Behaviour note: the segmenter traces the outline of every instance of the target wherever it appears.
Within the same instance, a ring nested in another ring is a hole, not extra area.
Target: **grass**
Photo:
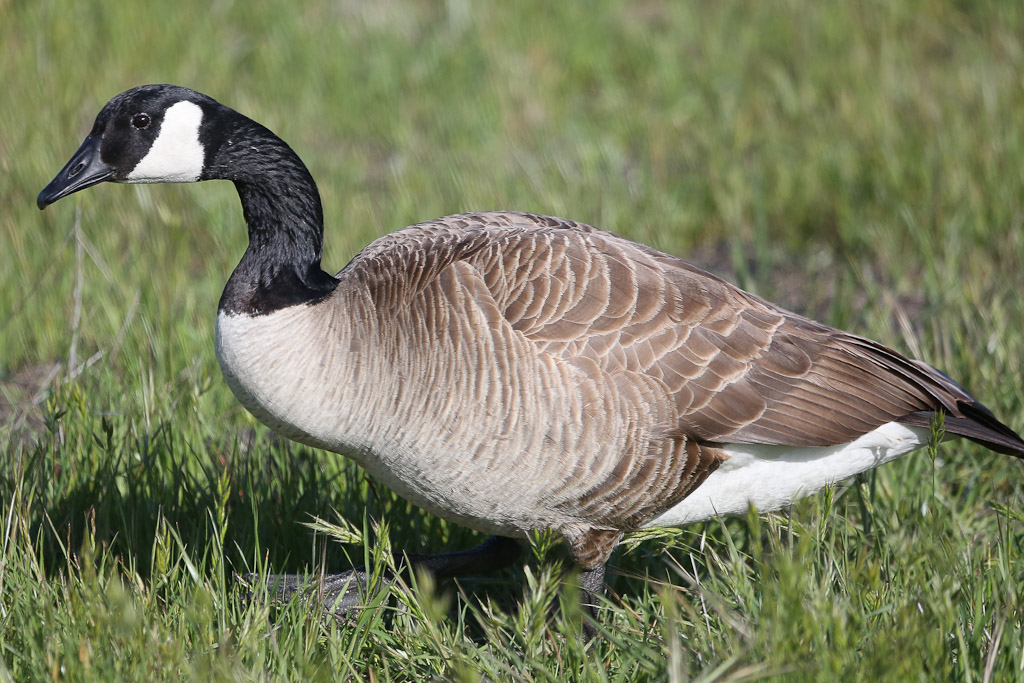
[[[222,284],[244,248],[245,232],[231,185],[99,187],[39,214],[33,198],[73,152],[106,99],[139,82],[176,82],[199,89],[258,119],[294,145],[322,185],[328,226],[325,266],[335,270],[375,236],[418,220],[465,210],[512,208],[560,215],[599,225],[705,265],[763,296],[926,359],[967,385],[1010,425],[1024,429],[1024,124],[1024,7],[1015,2],[691,3],[483,3],[400,0],[375,3],[26,3],[0,0],[0,172],[0,660],[4,679],[715,680],[1024,680],[1024,492],[1021,463],[960,441],[916,454],[773,515],[754,514],[630,540],[615,556],[599,639],[581,645],[571,588],[558,585],[564,552],[545,535],[535,539],[533,558],[499,577],[435,586],[427,577],[386,593],[349,622],[326,621],[299,603],[275,606],[248,596],[232,574],[367,562],[381,573],[385,546],[426,551],[469,546],[480,538],[404,503],[342,458],[277,440],[239,407],[220,377],[212,350],[212,320]],[[355,530],[347,545],[308,525],[314,517]]]

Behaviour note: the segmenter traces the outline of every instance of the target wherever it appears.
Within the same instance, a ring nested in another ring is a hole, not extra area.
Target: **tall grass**
[[[274,605],[249,592],[233,575],[368,563],[381,575],[387,545],[415,551],[469,547],[478,535],[412,508],[342,458],[278,440],[241,409],[221,380],[212,349],[212,319],[223,283],[244,248],[245,230],[231,185],[100,187],[38,213],[33,198],[73,152],[106,98],[141,82],[174,82],[201,90],[268,125],[296,148],[322,186],[328,225],[325,266],[337,270],[364,244],[393,228],[451,212],[497,208],[539,211],[589,222],[689,258],[775,301],[922,357],[964,383],[1009,424],[1024,429],[1024,122],[1024,7],[1015,2],[687,3],[654,0],[626,3],[315,2],[29,3],[0,0],[0,384],[0,676],[11,679],[338,678],[385,680],[893,679],[1024,680],[1024,497],[1021,463],[958,441],[910,457],[774,515],[751,515],[633,539],[614,556],[599,638],[583,646],[571,586],[559,582],[565,551],[542,535],[522,565],[497,577],[435,585],[427,576],[386,591],[348,621],[328,620],[304,603]],[[305,525],[314,518],[352,523],[362,543],[342,544]]]

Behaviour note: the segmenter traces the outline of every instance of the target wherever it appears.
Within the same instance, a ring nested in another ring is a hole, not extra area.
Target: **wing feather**
[[[384,305],[399,305],[401,296],[415,296],[416,289],[459,261],[478,269],[487,292],[506,324],[530,341],[538,353],[550,353],[566,360],[587,358],[604,372],[656,382],[676,410],[676,424],[668,426],[675,436],[707,443],[756,443],[801,446],[824,446],[849,442],[884,423],[906,419],[920,424],[923,416],[940,410],[952,417],[950,431],[993,447],[1024,449],[1024,444],[954,381],[933,368],[869,340],[815,322],[761,300],[677,258],[589,226],[531,214],[491,213],[449,217],[400,231],[375,242],[350,265]]]

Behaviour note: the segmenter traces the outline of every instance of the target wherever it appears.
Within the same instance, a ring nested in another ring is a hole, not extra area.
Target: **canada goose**
[[[557,218],[508,211],[455,215],[411,226],[375,240],[334,277],[321,270],[323,219],[317,186],[297,154],[268,129],[203,94],[172,85],[146,85],[119,94],[104,106],[80,149],[38,197],[39,208],[100,182],[145,183],[226,179],[235,183],[248,227],[249,245],[223,291],[216,322],[216,353],[226,381],[243,405],[271,429],[301,443],[345,454],[398,493],[439,516],[497,536],[476,550],[411,559],[443,575],[497,568],[515,561],[519,540],[536,528],[558,531],[582,571],[584,594],[602,591],[605,564],[624,531],[651,526],[674,526],[745,511],[751,503],[766,512],[926,444],[933,416],[943,415],[945,433],[968,438],[998,452],[1024,457],[1024,441],[958,384],[938,370],[875,343],[783,310],[677,258],[596,228]],[[328,579],[344,602],[354,594],[340,587],[359,571]]]

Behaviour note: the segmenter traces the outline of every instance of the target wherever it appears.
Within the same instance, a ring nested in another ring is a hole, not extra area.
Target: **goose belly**
[[[678,504],[645,525],[649,527],[680,526],[721,516],[744,514],[751,505],[764,512],[780,509],[797,499],[812,494],[829,485],[890,461],[927,443],[930,430],[889,422],[848,444],[826,447],[795,447],[741,444],[730,444],[723,447],[729,457],[698,489]]]
[[[218,314],[216,330],[217,356],[227,383],[245,408],[270,428],[289,439],[348,456],[399,495],[441,517],[487,533],[520,536],[537,527],[559,527],[565,522],[556,506],[570,472],[562,455],[576,443],[591,440],[611,452],[622,444],[588,436],[575,419],[571,401],[556,392],[542,403],[535,399],[544,392],[531,385],[515,386],[505,382],[503,392],[496,391],[483,374],[451,369],[442,381],[424,358],[405,358],[371,332],[351,330],[330,319],[329,311],[315,321],[310,316],[311,307],[299,306],[260,316]],[[495,405],[479,397],[502,395],[510,405]],[[593,461],[601,462],[603,453],[592,453]],[[536,400],[515,398],[530,395]]]
[[[564,368],[520,368],[507,383],[453,363],[431,369],[431,353],[410,358],[365,330],[355,330],[332,318],[332,309],[297,306],[260,316],[218,314],[216,340],[217,356],[227,383],[244,406],[268,427],[293,440],[349,456],[399,495],[444,518],[484,532],[520,536],[537,527],[561,528],[571,522],[571,502],[593,483],[605,479],[627,447],[628,425],[646,421],[607,405],[599,420],[587,418],[585,399],[564,388],[574,384]],[[751,504],[761,511],[776,510],[821,488],[892,460],[926,443],[930,432],[892,422],[847,444],[823,448],[730,444],[723,447],[729,458],[685,499],[644,526],[679,526],[723,515],[744,514]],[[633,442],[644,442],[643,434],[633,433]],[[503,400],[490,404],[487,398],[501,395]]]

